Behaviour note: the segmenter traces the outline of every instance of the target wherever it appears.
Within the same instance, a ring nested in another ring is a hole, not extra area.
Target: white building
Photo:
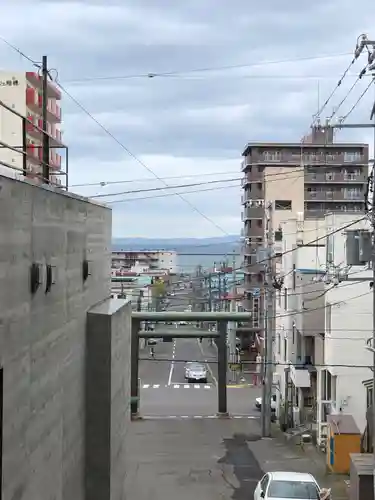
[[[318,444],[324,441],[327,414],[341,412],[351,414],[362,432],[365,428],[366,392],[363,382],[371,377],[371,370],[365,366],[372,365],[372,355],[366,348],[366,339],[372,335],[372,300],[369,283],[372,273],[366,265],[346,267],[347,232],[356,229],[369,229],[368,220],[359,221],[351,227],[327,236],[338,229],[361,217],[352,214],[327,216],[324,220],[296,220],[285,223],[283,229],[283,257],[279,276],[284,278],[282,289],[277,292],[276,311],[275,359],[277,363],[274,376],[279,404],[279,416],[285,423],[284,414],[288,414],[288,426],[295,426],[303,422],[311,423],[317,434]]]
[[[161,250],[144,250],[140,251],[136,250],[122,250],[118,251],[112,251],[112,268],[117,269],[124,269],[131,270],[134,266],[152,271],[161,270],[165,270],[169,272],[169,274],[177,274],[178,270],[178,266],[177,262],[178,256],[176,252],[172,250],[171,251]]]
[[[5,148],[0,148],[0,160],[10,166],[0,165],[0,174],[9,177],[20,179],[27,177],[37,181],[41,181],[42,169],[42,134],[41,130],[43,126],[42,117],[42,81],[37,72],[8,72],[0,71],[0,101],[19,114],[26,118],[26,137],[23,136],[23,126],[22,119],[0,105],[0,141],[19,150],[20,152]],[[50,137],[50,154],[49,163],[52,170],[50,179],[52,183],[59,185],[64,181],[59,174],[61,167],[62,159],[58,148],[62,147],[62,135],[60,130],[61,118],[61,107],[57,104],[61,98],[61,92],[52,82],[48,82],[48,97],[47,130]],[[26,148],[27,157],[26,166],[26,172],[23,172],[23,148]]]

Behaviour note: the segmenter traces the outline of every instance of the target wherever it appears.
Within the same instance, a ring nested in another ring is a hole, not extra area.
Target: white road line
[[[201,419],[204,417],[202,415],[198,416],[200,415],[192,417],[195,419]]]
[[[141,387],[145,389],[146,389],[150,387],[150,384],[145,384]]]
[[[197,389],[201,388],[200,387],[200,385],[198,384],[194,384],[194,388]]]
[[[176,388],[180,388],[180,385],[178,384],[176,384],[172,387]]]
[[[205,385],[204,388],[207,389],[211,389],[211,386],[209,385]]]
[[[190,385],[186,384],[185,383],[184,388],[190,388]]]
[[[155,384],[154,383],[153,388],[155,388],[155,389],[160,387],[160,384]]]
[[[208,363],[206,363],[206,366],[216,386],[218,386],[218,382],[212,371],[212,370]],[[203,356],[205,355],[203,348],[200,342],[199,343],[199,339],[197,339],[197,342]]]
[[[168,380],[168,384],[166,385],[170,386],[171,385],[172,375],[173,377],[174,365],[176,363],[174,363],[176,348],[176,343],[174,339],[173,343],[172,352],[172,360],[171,364],[170,369]]]

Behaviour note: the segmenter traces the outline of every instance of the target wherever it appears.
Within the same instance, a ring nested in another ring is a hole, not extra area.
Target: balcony
[[[304,195],[305,201],[324,202],[339,202],[343,203],[352,202],[356,203],[364,201],[364,194],[359,191],[350,191],[346,189],[344,190],[333,190],[305,191]]]
[[[26,104],[29,109],[39,115],[41,115],[42,111],[42,95],[39,94],[37,90],[31,87],[27,87],[26,92]],[[47,120],[53,123],[57,123],[61,122],[61,109],[57,104],[55,100],[50,99],[47,106]]]
[[[292,153],[282,152],[274,152],[270,151],[259,155],[255,163],[272,165],[275,164],[282,164],[299,166],[314,165],[333,165],[342,166],[343,164],[362,165],[367,165],[367,160],[364,155],[356,153],[324,154],[326,153],[306,153],[302,154],[299,152]]]
[[[242,220],[244,221],[256,219],[261,219],[262,221],[265,215],[265,210],[263,205],[259,206],[257,200],[255,200],[255,202],[250,206],[246,206],[244,207],[243,216]]]
[[[42,138],[43,120],[39,118],[39,119],[30,114],[29,114],[27,118],[26,131],[29,136],[41,142],[42,142]],[[54,146],[57,147],[62,146],[62,135],[61,131],[51,124],[52,123],[47,122],[47,131],[50,138],[50,146]]]
[[[327,172],[317,173],[319,172],[310,173],[306,172],[304,178],[305,184],[355,184],[361,185],[367,183],[367,176],[365,172],[363,174],[362,172],[357,174],[341,172]]]
[[[41,90],[42,88],[42,81],[41,77],[38,73],[34,72],[26,72],[26,78],[27,80],[32,86]],[[48,97],[51,97],[55,99],[60,100],[62,95],[60,91],[56,85],[50,81],[48,81],[47,87],[47,91]]]

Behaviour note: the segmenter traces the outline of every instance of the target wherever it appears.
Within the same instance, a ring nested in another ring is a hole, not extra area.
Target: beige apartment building
[[[0,174],[10,178],[21,179],[26,177],[36,182],[42,182],[42,131],[43,126],[42,115],[42,81],[40,75],[35,72],[18,72],[0,71],[0,101],[26,118],[25,129],[23,127],[22,119],[12,113],[0,105],[0,142],[20,150],[20,152],[4,147],[0,148],[0,159],[3,163],[0,167]],[[50,137],[50,155],[49,162],[51,175],[49,180],[55,185],[61,185],[64,180],[61,173],[62,161],[61,151],[64,146],[60,127],[61,123],[61,109],[60,104],[61,92],[53,82],[49,81],[47,87],[48,102],[47,107],[47,131]],[[27,159],[25,173],[24,169],[22,150],[26,146]]]
[[[312,128],[312,134],[299,143],[249,143],[242,152],[243,159],[241,167],[243,174],[242,184],[243,190],[242,202],[243,208],[242,217],[244,224],[243,233],[243,249],[245,280],[245,293],[244,308],[253,312],[253,327],[261,327],[259,315],[263,309],[262,302],[264,283],[264,263],[260,262],[265,244],[265,207],[272,201],[274,205],[273,218],[273,227],[275,231],[275,253],[281,252],[282,244],[282,227],[284,222],[301,214],[305,218],[321,219],[328,213],[337,213],[352,212],[357,214],[364,211],[368,172],[368,144],[335,143],[333,139],[333,128],[318,126]]]

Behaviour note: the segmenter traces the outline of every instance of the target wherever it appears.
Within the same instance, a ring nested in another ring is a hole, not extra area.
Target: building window
[[[367,387],[366,390],[366,407],[367,409],[371,407],[373,403],[373,388],[371,387]]]
[[[262,189],[262,183],[257,183],[257,188],[260,192]]]
[[[258,283],[262,283],[263,281],[263,277],[262,273],[259,273],[257,276]]]
[[[259,165],[258,168],[258,172],[263,172],[264,170],[264,166],[263,165]]]
[[[288,357],[287,348],[287,340],[288,339],[284,338],[284,361],[287,361]]]
[[[327,172],[325,175],[326,180],[329,181],[334,180],[335,175],[334,172]]]
[[[290,200],[276,200],[275,203],[275,210],[292,210],[292,201]]]
[[[281,159],[281,152],[277,151],[265,151],[263,154],[263,160],[266,161],[275,162],[279,162]]]
[[[263,223],[262,219],[258,219],[257,221],[257,225],[260,229],[261,227],[262,229]]]

